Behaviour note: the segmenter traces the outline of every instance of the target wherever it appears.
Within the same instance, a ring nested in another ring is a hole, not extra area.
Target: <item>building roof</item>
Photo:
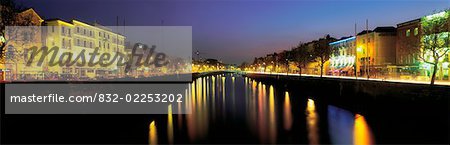
[[[412,24],[416,23],[420,23],[421,18],[420,20],[420,18],[412,20],[405,22],[404,22],[397,24],[397,28]]]
[[[348,37],[343,37],[340,39],[333,42],[329,43],[329,45],[333,45],[346,42],[348,41],[355,40],[356,37],[352,36],[346,36]]]
[[[384,26],[382,27],[377,27],[372,31],[377,32],[396,32],[396,28],[392,26]]]
[[[20,13],[25,13],[29,11],[30,11],[37,16],[40,21],[42,22],[43,20],[41,16],[31,7],[32,8],[28,8],[21,11]]]
[[[116,32],[115,32],[112,30],[111,29],[99,24],[96,22],[93,24],[88,23],[83,21],[81,21],[77,19],[72,19],[71,21],[67,21],[59,18],[50,18],[52,19],[47,19],[44,21],[61,21],[69,24],[74,25],[74,23],[81,23],[85,25],[92,26],[90,27],[96,28],[107,31],[113,33],[117,34],[120,36],[126,37],[120,33]]]
[[[357,35],[362,35],[373,32],[379,32],[377,33],[384,32],[396,32],[396,28],[392,26],[384,26],[380,27],[377,27],[373,30],[364,30],[358,33]]]
[[[372,30],[364,30],[360,32],[356,35],[361,35],[373,32]]]

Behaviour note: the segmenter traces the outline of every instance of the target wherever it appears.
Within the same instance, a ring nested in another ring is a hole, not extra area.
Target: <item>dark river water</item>
[[[348,109],[344,106],[324,101],[318,96],[311,95],[300,89],[288,89],[282,86],[265,83],[234,74],[224,74],[197,78],[191,85],[192,95],[186,100],[193,113],[185,115],[180,114],[164,115],[8,115],[2,117],[2,143],[88,143],[111,144],[119,143],[154,144],[187,143],[216,143],[220,144],[237,143],[260,143],[269,144],[273,143],[326,144],[359,144],[363,145],[387,143],[444,143],[448,143],[448,114],[441,114],[448,111],[432,112],[426,108],[406,108],[399,104],[400,111],[395,111],[395,108],[385,108],[381,106],[369,108],[362,107],[364,111]],[[328,91],[325,87],[322,91]]]

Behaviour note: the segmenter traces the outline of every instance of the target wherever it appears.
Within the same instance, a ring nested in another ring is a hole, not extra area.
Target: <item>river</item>
[[[409,112],[400,113],[396,110],[372,108],[362,108],[367,111],[345,109],[345,105],[335,104],[317,96],[312,95],[301,89],[289,89],[283,86],[260,82],[237,74],[227,73],[229,74],[211,75],[197,78],[190,85],[190,96],[186,100],[186,107],[193,111],[189,114],[150,115],[11,115],[2,118],[2,131],[3,143],[124,143],[155,144],[190,143],[245,144],[250,143],[277,144],[350,144],[365,145],[385,143],[448,143],[448,116],[441,114],[434,114],[426,109],[413,109]],[[404,108],[400,105],[401,110],[410,110]],[[172,106],[168,106],[170,114]],[[415,110],[422,110],[420,113]],[[323,91],[327,91],[325,87]]]

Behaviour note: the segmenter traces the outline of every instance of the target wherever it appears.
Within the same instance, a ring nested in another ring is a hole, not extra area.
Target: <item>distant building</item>
[[[45,20],[46,29],[45,34],[46,37],[44,41],[45,45],[50,48],[54,47],[58,47],[65,52],[71,52],[78,55],[82,50],[86,50],[85,54],[91,53],[95,48],[99,48],[99,53],[110,53],[113,57],[117,51],[118,52],[125,54],[124,46],[125,36],[114,32],[112,30],[97,24],[92,25],[78,20],[72,20],[71,22],[67,22],[60,19]],[[68,75],[81,78],[85,77],[92,78],[97,77],[118,76],[124,74],[124,67],[117,67],[114,62],[114,65],[110,65],[106,67],[95,66],[91,67],[85,66],[79,67],[75,65],[64,67],[55,66],[47,68],[47,71],[57,74]]]
[[[396,39],[397,31],[395,27],[390,26],[388,27],[378,27],[371,31],[372,30],[367,31],[363,31],[358,34],[356,38],[357,56],[358,63],[357,70],[361,75],[365,75],[368,73],[371,75],[385,75],[389,70],[384,70],[390,65],[394,65],[396,60]]]

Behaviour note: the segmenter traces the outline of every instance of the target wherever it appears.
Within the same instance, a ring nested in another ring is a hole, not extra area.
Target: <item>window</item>
[[[70,48],[72,44],[71,43],[71,39],[69,39],[68,44],[68,48]],[[70,30],[70,29],[69,28],[69,30]]]
[[[109,50],[110,48],[110,46],[108,42],[107,47]]]
[[[65,48],[65,40],[66,39],[62,38],[62,48]]]
[[[78,46],[82,45],[80,43],[80,41],[81,40],[77,39],[77,46]]]
[[[21,34],[23,35],[23,39],[24,41],[28,41],[31,40],[31,36],[28,34],[30,33],[24,32]]]
[[[101,32],[99,32],[99,37],[101,37]]]
[[[100,49],[101,45],[101,42],[99,41],[98,46]]]
[[[13,46],[11,45],[9,45],[7,51],[8,49],[7,54],[7,55],[9,58],[13,58],[15,54],[15,50]]]
[[[84,45],[82,46],[86,47],[87,45],[86,46],[86,41],[84,41]]]
[[[92,42],[90,42],[89,45],[90,48],[92,48]]]
[[[80,33],[79,27],[77,27],[77,33]]]
[[[52,28],[52,32],[54,32],[54,28],[55,26],[50,27]]]
[[[92,36],[92,31],[90,31],[90,36]]]
[[[83,34],[86,35],[86,29],[83,29]]]
[[[417,27],[414,29],[414,36],[418,35],[418,31],[419,31]]]
[[[62,34],[66,33],[65,32],[65,27],[62,26]]]
[[[25,49],[23,54],[25,62],[26,60],[27,62],[28,54],[28,49]]]
[[[409,37],[410,35],[410,30],[409,28],[406,32],[406,37]]]
[[[68,35],[71,35],[71,29],[68,29]]]

